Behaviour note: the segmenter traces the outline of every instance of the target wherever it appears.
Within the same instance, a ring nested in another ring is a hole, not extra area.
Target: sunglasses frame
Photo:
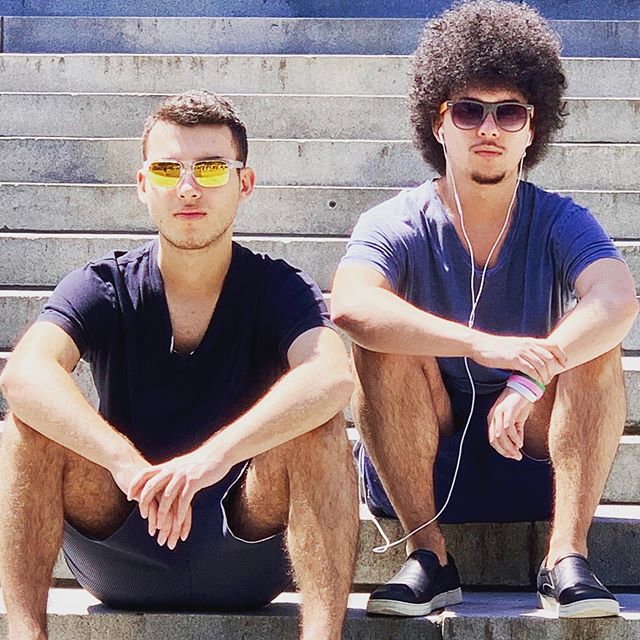
[[[449,100],[442,103],[439,110],[440,117],[448,110],[451,112],[451,120],[455,127],[461,130],[470,130],[479,128],[485,121],[488,114],[491,114],[496,126],[507,133],[515,133],[520,131],[533,119],[535,110],[533,105],[522,103],[515,101],[503,101],[490,103],[468,98],[456,100]],[[453,114],[453,107],[460,103],[471,103],[481,105],[483,109],[482,117],[479,124],[469,127],[461,127],[454,121]],[[497,109],[501,106],[507,105],[515,105],[525,108],[528,117],[519,129],[512,130],[506,129],[499,124],[497,114]]]
[[[241,169],[247,167],[242,161],[216,157],[197,160],[192,162],[189,168],[185,167],[185,163],[181,161],[169,158],[165,158],[158,160],[145,160],[143,164],[143,170],[148,174],[152,174],[149,168],[151,164],[158,163],[175,163],[180,165],[181,169],[179,178],[175,185],[166,187],[154,184],[154,186],[167,189],[177,188],[180,183],[188,172],[191,175],[198,186],[202,188],[217,188],[226,185],[228,181],[220,185],[212,186],[208,186],[200,184],[199,180],[194,173],[194,166],[199,163],[204,162],[220,162],[226,164],[229,170],[234,169]],[[154,179],[150,178],[152,184]]]

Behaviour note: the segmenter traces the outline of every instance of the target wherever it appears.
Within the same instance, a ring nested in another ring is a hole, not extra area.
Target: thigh
[[[245,540],[259,540],[283,531],[288,519],[289,494],[287,473],[280,446],[252,459],[241,477],[229,492],[225,500],[225,508],[230,529],[237,536]]]
[[[430,414],[435,414],[440,432],[449,436],[454,430],[454,422],[450,398],[443,381],[436,357],[380,353],[368,350],[352,343],[352,368],[355,374],[356,388],[352,402],[354,417],[359,415],[362,405],[366,405],[368,410],[379,410],[384,412],[397,414],[401,417],[409,413],[423,415],[426,419]]]
[[[136,503],[127,501],[126,497],[119,489],[108,470],[65,448],[65,461],[63,475],[63,500],[65,519],[80,532],[95,538],[102,539],[109,537],[120,527],[134,507]]]
[[[547,458],[549,455],[549,433],[551,418],[556,396],[557,382],[557,377],[548,386],[542,398],[535,403],[528,419],[525,425],[524,434],[524,445],[523,449],[526,454],[535,458]]]

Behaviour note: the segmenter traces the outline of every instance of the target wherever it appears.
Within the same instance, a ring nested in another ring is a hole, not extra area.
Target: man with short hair
[[[429,22],[414,59],[410,106],[415,141],[425,159],[441,176],[404,192],[361,215],[335,278],[332,296],[332,318],[351,335],[356,378],[353,414],[365,447],[359,451],[368,503],[374,515],[398,517],[407,536],[408,559],[398,574],[371,594],[369,613],[417,616],[461,601],[460,579],[436,519],[442,522],[497,522],[553,519],[549,548],[537,578],[540,603],[564,617],[617,615],[617,600],[595,577],[587,560],[587,535],[624,427],[626,406],[619,346],[639,310],[632,276],[610,239],[591,214],[571,200],[522,181],[522,170],[540,161],[562,119],[565,81],[559,57],[559,41],[536,11],[524,5],[492,0],[468,2]]]
[[[6,509],[0,527],[1,582],[7,607],[9,640],[46,639],[46,603],[50,578],[61,540],[68,564],[81,585],[109,606],[130,609],[236,610],[262,607],[291,584],[288,557],[302,597],[302,639],[340,639],[354,562],[358,523],[354,471],[341,412],[353,389],[346,352],[331,323],[320,291],[308,276],[283,261],[259,255],[231,241],[236,209],[252,194],[256,176],[247,163],[247,130],[228,102],[209,92],[191,92],[167,99],[148,120],[143,137],[144,164],[137,174],[138,193],[158,229],[159,237],[133,251],[115,252],[72,272],[60,282],[37,321],[18,344],[0,379],[11,410],[2,442],[0,497]],[[90,362],[100,402],[97,413],[83,397],[69,375],[82,356]],[[139,510],[126,499],[138,500]]]

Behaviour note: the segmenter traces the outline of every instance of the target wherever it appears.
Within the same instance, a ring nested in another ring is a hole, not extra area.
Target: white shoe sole
[[[369,599],[366,610],[368,614],[405,616],[409,617],[418,616],[424,616],[429,614],[434,610],[462,603],[462,594],[461,587],[453,590],[436,595],[433,599],[425,603],[410,603],[394,600],[375,599],[373,600]]]
[[[616,600],[606,599],[588,599],[565,605],[559,605],[554,598],[537,593],[541,608],[554,613],[560,618],[591,618],[615,616],[619,615],[620,610],[619,604]]]

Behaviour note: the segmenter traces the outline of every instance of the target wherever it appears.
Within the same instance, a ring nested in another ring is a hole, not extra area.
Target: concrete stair
[[[82,53],[105,52],[111,53],[258,54],[280,53],[305,54],[408,55],[416,49],[424,26],[424,18],[308,17],[157,17],[73,16],[23,16],[5,17],[2,25],[3,51],[9,53],[36,53],[54,51],[61,53]],[[632,20],[628,12],[625,20],[552,20],[551,24],[561,37],[565,56],[584,56],[631,57],[639,55],[640,19]]]
[[[400,0],[385,9],[384,20],[368,20],[382,5],[363,1],[314,3],[271,0],[265,17],[262,2],[229,0],[227,17],[215,17],[217,3],[192,0],[187,11],[181,4],[161,7],[167,15],[178,5],[181,15],[209,15],[209,19],[161,18],[157,2],[69,0],[45,4],[31,0],[0,0],[3,53],[0,57],[0,324],[0,367],[59,279],[69,270],[112,249],[137,246],[152,232],[146,211],[136,200],[133,179],[140,155],[138,137],[145,117],[163,95],[201,86],[229,95],[250,127],[250,162],[257,170],[260,188],[239,214],[236,239],[254,249],[285,258],[309,271],[330,298],[331,277],[360,212],[431,175],[410,143],[405,100],[409,53],[420,34],[422,14],[439,10],[439,2],[418,3]],[[640,7],[634,0],[609,3],[540,0],[540,6],[564,35],[565,53],[584,56],[566,59],[569,117],[547,159],[527,177],[540,184],[571,195],[595,212],[623,252],[640,283],[640,183],[636,175],[640,160]],[[515,637],[586,640],[640,638],[640,595],[622,594],[622,617],[614,620],[553,621],[537,610],[533,594],[503,590],[531,590],[535,573],[544,554],[548,523],[450,525],[443,527],[466,587],[498,590],[494,593],[466,591],[464,605],[418,620],[364,618],[365,593],[353,594],[344,638],[430,638],[498,640]],[[295,638],[298,596],[286,593],[266,609],[250,614],[141,614],[110,611],[80,589],[51,590],[49,613],[52,640],[76,638]],[[623,343],[629,418],[590,536],[591,559],[602,581],[618,590],[638,590],[640,565],[635,550],[640,532],[640,483],[636,481],[640,452],[640,321]],[[383,556],[370,551],[382,541],[363,511],[355,585],[361,591],[394,575],[404,555],[397,547]],[[81,388],[94,403],[96,399],[87,365],[81,362],[75,375]],[[71,575],[60,557],[53,577],[69,582]],[[402,535],[396,521],[381,522],[392,540]],[[0,639],[6,638],[6,620],[0,608]],[[122,19],[133,11],[153,17]],[[100,54],[62,53],[97,48]],[[575,17],[602,20],[577,25]],[[57,22],[43,16],[48,12],[60,15]],[[0,418],[8,409],[0,396]]]

